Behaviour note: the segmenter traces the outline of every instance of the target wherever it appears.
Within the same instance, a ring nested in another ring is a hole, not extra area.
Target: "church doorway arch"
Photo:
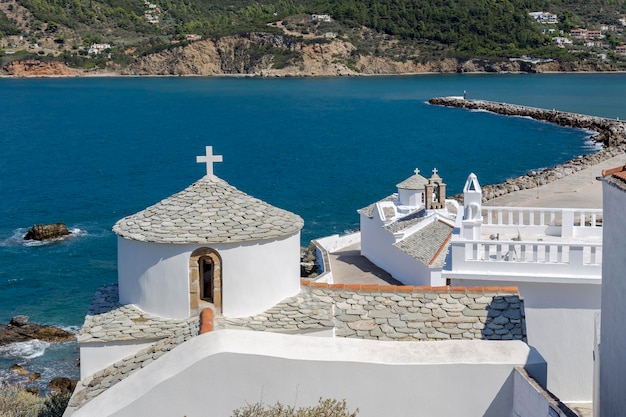
[[[190,305],[191,311],[199,312],[209,304],[211,304],[219,311],[222,305],[222,273],[221,275],[222,263],[221,258],[218,252],[210,248],[200,248],[191,253],[189,262],[190,278],[189,288],[190,290]]]

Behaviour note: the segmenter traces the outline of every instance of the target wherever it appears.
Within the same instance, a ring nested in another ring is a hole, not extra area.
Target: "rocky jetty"
[[[75,334],[56,327],[51,326],[28,323],[28,316],[15,316],[9,324],[0,324],[0,346],[12,343],[28,341],[36,339],[46,342],[65,342],[75,339]]]
[[[574,173],[626,152],[626,123],[618,120],[538,108],[480,100],[469,100],[455,97],[431,98],[429,104],[477,110],[485,110],[504,115],[530,117],[536,120],[546,121],[563,126],[591,130],[598,133],[593,139],[603,144],[603,148],[596,153],[578,156],[571,160],[551,168],[531,171],[521,177],[509,179],[503,183],[483,186],[483,202],[519,190],[536,188]],[[453,198],[463,198],[462,195]]]
[[[57,223],[53,224],[37,224],[33,226],[29,229],[24,237],[25,240],[35,240],[42,241],[60,238],[70,235],[69,231],[64,223]]]

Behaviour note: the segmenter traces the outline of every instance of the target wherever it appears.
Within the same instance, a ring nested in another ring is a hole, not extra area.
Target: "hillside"
[[[176,0],[0,0],[0,67],[9,74],[9,62],[29,60],[59,61],[71,67],[88,71],[111,71],[127,74],[183,75],[246,74],[271,76],[385,74],[414,72],[626,70],[626,50],[619,48],[626,43],[626,0],[462,0],[451,2],[440,0],[311,0],[267,0],[263,3],[250,0],[202,0],[193,2]],[[554,22],[540,22],[528,13],[544,11],[554,15]],[[19,62],[10,68],[20,68]]]

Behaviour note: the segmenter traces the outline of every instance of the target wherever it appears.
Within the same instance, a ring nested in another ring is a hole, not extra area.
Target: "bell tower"
[[[481,207],[482,201],[482,190],[475,174],[471,173],[467,179],[463,191],[464,197],[463,228],[463,237],[466,239],[476,240],[480,238],[481,233],[482,219]]]

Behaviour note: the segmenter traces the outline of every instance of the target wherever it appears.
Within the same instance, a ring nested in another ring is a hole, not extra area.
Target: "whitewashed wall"
[[[480,286],[497,285],[516,285],[524,302],[528,342],[532,346],[542,355],[548,364],[547,388],[565,402],[581,402],[592,401],[593,381],[594,322],[596,313],[600,311],[600,285],[588,284],[547,284],[517,281],[499,281],[459,280],[453,279],[452,285]]]
[[[106,391],[74,413],[74,417],[118,417],[146,415],[154,417],[180,415],[191,417],[207,416],[228,417],[235,408],[261,401],[269,405],[279,401],[285,404],[301,406],[315,405],[320,397],[346,399],[350,409],[360,408],[359,417],[402,416],[416,415],[446,417],[471,416],[499,417],[512,415],[514,390],[513,374],[516,365],[527,365],[530,374],[545,372],[545,365],[535,352],[521,341],[502,341],[385,342],[336,338],[297,337],[270,333],[221,330],[205,334],[192,339]]]
[[[626,223],[624,219],[624,209],[626,205],[626,192],[606,182],[603,183],[604,227],[603,241],[605,249],[603,256],[602,287],[602,306],[600,344],[600,366],[599,385],[600,411],[599,416],[619,416],[626,414],[626,395],[624,395],[626,387],[626,327],[625,323],[626,317]]]
[[[148,347],[154,343],[150,341],[141,343],[120,341],[121,342],[94,343],[82,344],[80,347],[80,368],[81,380],[91,375],[98,371],[107,367],[127,357],[135,354],[140,350]]]
[[[134,304],[142,310],[155,315],[169,318],[182,319],[190,317],[189,286],[189,258],[194,250],[201,247],[211,247],[220,254],[222,261],[222,311],[225,316],[236,317],[258,314],[285,298],[297,294],[300,287],[300,233],[276,240],[237,244],[201,245],[182,245],[139,242],[118,237],[118,276],[120,300],[121,304]]]
[[[538,383],[530,378],[523,369],[517,368],[514,373],[513,386],[514,384],[514,394],[513,409],[510,417],[567,417],[566,413],[559,409],[558,404]]]
[[[431,275],[431,269],[427,266],[393,246],[395,242],[394,236],[383,228],[381,223],[376,218],[370,219],[365,216],[361,215],[361,254],[370,260],[374,264],[388,272],[396,279],[407,285],[414,285],[418,286],[429,285],[436,286],[445,285],[445,280],[441,278],[441,268],[433,269]]]

